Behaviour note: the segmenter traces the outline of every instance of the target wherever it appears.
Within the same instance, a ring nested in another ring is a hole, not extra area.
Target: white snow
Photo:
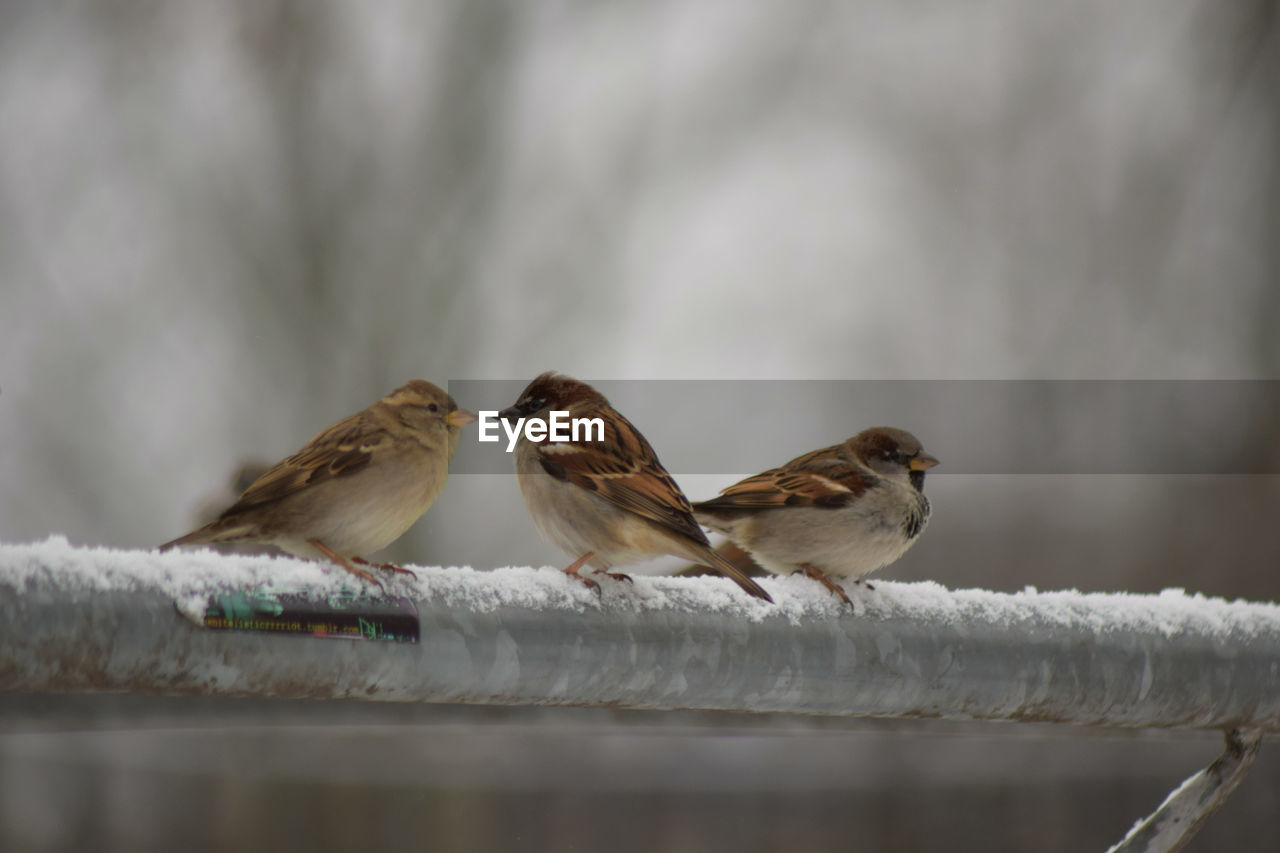
[[[1118,593],[1038,592],[1033,586],[1012,594],[976,589],[951,590],[932,582],[905,583],[875,578],[873,590],[849,584],[855,617],[919,620],[947,624],[1014,624],[1023,622],[1103,633],[1116,630],[1144,632],[1169,637],[1185,632],[1242,638],[1280,634],[1280,605],[1227,600],[1171,589],[1156,595]],[[776,599],[773,605],[749,597],[728,579],[635,576],[632,584],[599,576],[600,595],[553,567],[515,567],[481,570],[471,568],[406,566],[416,573],[416,579],[401,574],[384,580],[388,593],[483,612],[505,607],[585,612],[589,609],[652,611],[716,612],[755,621],[781,616],[791,623],[847,615],[847,608],[819,584],[801,576],[765,578],[761,585]],[[370,588],[338,567],[286,557],[226,555],[209,550],[124,550],[75,545],[56,535],[32,544],[0,544],[0,588],[57,589],[66,592],[157,590],[174,599],[182,611],[198,619],[210,594],[231,588],[322,595]]]

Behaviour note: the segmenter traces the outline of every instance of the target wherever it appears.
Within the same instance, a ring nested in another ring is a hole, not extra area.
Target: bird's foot
[[[577,579],[583,583],[589,588],[596,592],[597,595],[603,595],[600,586],[597,582],[590,578],[583,576],[580,571],[595,555],[595,551],[588,551],[577,559],[563,570],[565,574]]]
[[[332,562],[354,575],[376,586],[381,590],[385,590],[380,580],[370,572],[353,565],[318,539],[312,539],[307,541]]]
[[[352,562],[397,574],[404,574],[416,579],[417,577],[416,573],[410,570],[393,563],[372,562],[358,556],[352,557]]]
[[[843,588],[824,572],[808,564],[802,564],[798,567],[806,576],[819,582],[829,590],[841,598],[846,605],[852,607],[853,605],[851,600]]]

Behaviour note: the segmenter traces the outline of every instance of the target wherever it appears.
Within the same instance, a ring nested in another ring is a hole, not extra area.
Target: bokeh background
[[[198,0],[0,4],[0,542],[64,534],[77,543],[149,548],[229,500],[238,468],[284,457],[322,427],[408,380],[523,379],[549,367],[596,379],[1280,379],[1280,33],[1276,2],[978,0],[974,2],[549,2]],[[383,849],[935,850],[1101,850],[1219,748],[1215,737],[923,723],[521,709],[402,708],[284,703],[0,695],[0,849],[343,849],[361,840]],[[948,436],[939,423],[904,423],[945,461],[929,479],[935,520],[890,576],[1000,589],[1188,590],[1262,600],[1280,600],[1276,413],[1230,415],[1222,453],[1259,462],[1258,473],[1023,474],[946,471]],[[494,566],[564,562],[534,531],[509,475],[457,474],[434,509],[386,555],[407,562]],[[840,400],[799,413],[761,402],[706,424],[682,411],[627,411],[659,449],[697,453],[698,442],[762,444],[759,464],[718,475],[673,471],[695,499],[759,469],[886,419]],[[1237,795],[1188,849],[1274,850],[1280,834],[1280,764],[1269,745]],[[1036,445],[1008,423],[1011,456]],[[1098,444],[1124,425],[1098,420]]]

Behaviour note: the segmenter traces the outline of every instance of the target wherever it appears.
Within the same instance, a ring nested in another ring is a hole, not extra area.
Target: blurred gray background
[[[406,380],[526,379],[548,368],[597,379],[1280,379],[1280,31],[1274,2],[735,2],[87,2],[0,2],[0,542],[65,534],[74,543],[146,548],[175,536],[230,499],[240,465],[274,460]],[[379,849],[660,849],[1101,850],[1219,748],[1213,737],[944,725],[525,710],[425,709],[0,695],[0,847],[6,850],[165,849],[200,838],[201,849],[338,849],[361,838]],[[936,515],[921,543],[885,576],[1000,589],[1187,590],[1280,600],[1280,476],[1264,474],[1067,474],[945,473],[953,442],[943,423],[903,423],[945,462],[928,480]],[[889,418],[839,401],[807,411],[715,411],[625,410],[665,457],[735,442],[760,463],[717,475],[672,471],[695,500],[745,475]],[[566,562],[536,535],[509,475],[457,474],[433,510],[385,556],[409,562],[494,566]],[[1238,794],[1189,849],[1274,850],[1280,830],[1280,764],[1270,743]],[[1275,472],[1277,416],[1223,413],[1222,453]],[[1036,447],[1026,424],[1003,425],[1012,457]],[[1118,423],[1064,439],[1105,445]]]

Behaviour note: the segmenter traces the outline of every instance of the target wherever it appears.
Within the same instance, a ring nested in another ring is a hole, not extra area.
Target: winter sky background
[[[872,3],[385,3],[145,3],[0,5],[0,425],[0,539],[23,542],[59,531],[75,542],[144,547],[172,538],[233,494],[228,483],[241,463],[281,459],[322,428],[411,378],[524,380],[551,367],[590,379],[1280,379],[1274,21],[1266,4],[922,3],[907,9]],[[1275,477],[1188,481],[948,477],[946,422],[906,422],[945,463],[929,479],[938,510],[933,528],[900,571],[956,584],[1160,588],[1167,585],[1265,597],[1277,585],[1210,583],[1223,569],[1204,563],[1225,546],[1233,560],[1274,556]],[[683,442],[742,445],[742,471],[681,481],[696,500],[733,480],[892,417],[843,399],[802,411],[719,409],[708,399],[702,411],[626,411],[662,452]],[[392,551],[399,560],[489,565],[562,561],[526,520],[512,478],[456,476],[435,509]],[[1275,409],[1258,425],[1240,417],[1223,441],[1274,460]],[[1098,555],[1081,538],[1151,554]],[[1018,422],[1003,424],[1012,457],[1024,451]],[[1228,502],[1232,520],[1196,520]],[[1097,424],[1099,444],[1124,424]]]
[[[552,367],[588,379],[1280,380],[1279,28],[1274,2],[977,0],[971,3],[789,2],[296,2],[0,1],[0,542],[28,542],[59,532],[75,543],[147,548],[182,533],[233,496],[229,483],[241,464],[279,460],[325,426],[408,380],[523,380]],[[1205,403],[1232,475],[948,473],[968,435],[939,416],[901,423],[944,461],[927,483],[936,513],[920,544],[885,576],[965,587],[1155,591],[1170,586],[1232,598],[1280,599],[1280,479],[1273,472],[1280,470],[1277,407],[1224,413]],[[697,409],[625,409],[665,458],[729,445],[752,463],[719,475],[672,471],[695,500],[737,479],[896,416],[843,398],[795,412],[768,399],[726,410],[713,398]],[[433,510],[385,556],[418,564],[566,564],[568,559],[538,539],[510,475],[457,474]],[[1143,440],[1135,425],[1101,416],[1054,437],[1079,448]],[[996,426],[1015,461],[1044,443],[1039,411],[1033,429],[1016,416]],[[1184,426],[1142,423],[1157,445]]]

